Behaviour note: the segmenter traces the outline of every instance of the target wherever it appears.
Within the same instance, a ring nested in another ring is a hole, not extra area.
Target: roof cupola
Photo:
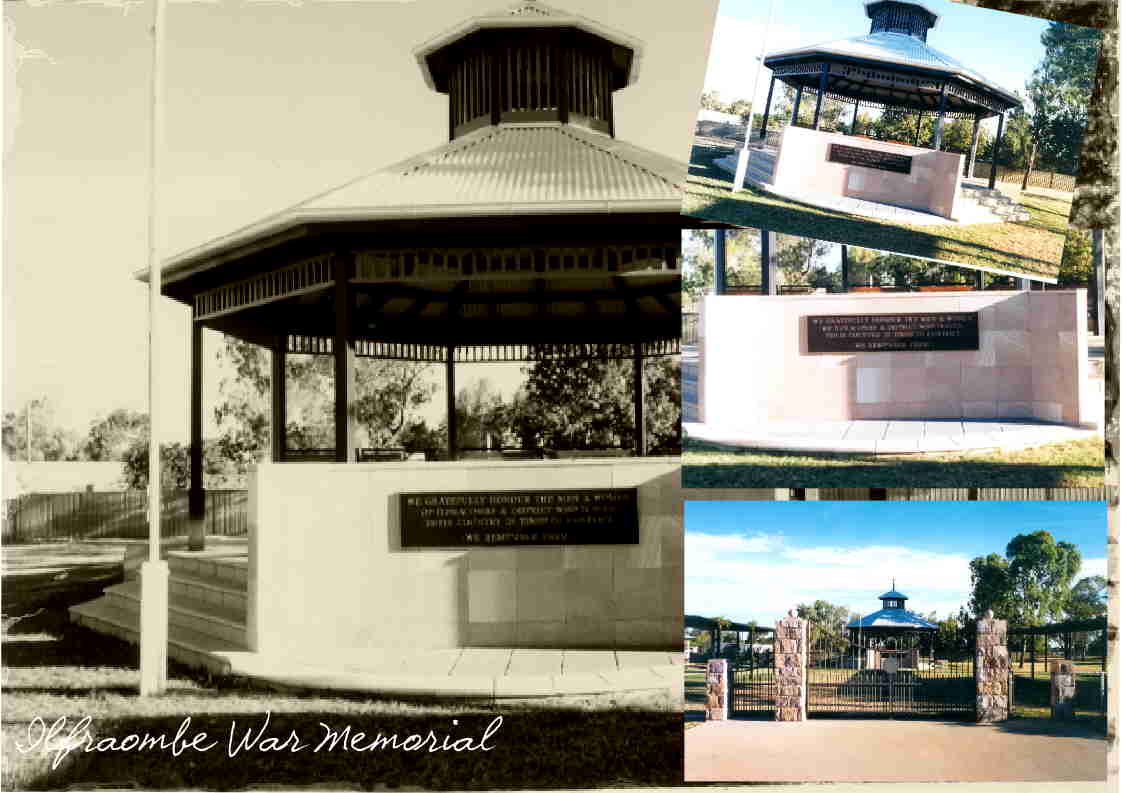
[[[562,11],[534,0],[522,0],[505,9],[472,18],[418,47],[414,52],[428,86],[449,96],[449,132],[450,140],[482,127],[508,123],[573,124],[614,136],[613,92],[635,82],[641,44],[633,38],[581,16]]]
[[[883,33],[898,33],[905,34],[926,42],[928,31],[937,24],[938,16],[919,3],[903,2],[896,0],[878,0],[865,4],[866,14],[871,19],[870,34]]]

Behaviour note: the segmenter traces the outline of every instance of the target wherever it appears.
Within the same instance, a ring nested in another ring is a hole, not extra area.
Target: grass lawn
[[[1031,272],[1054,277],[1060,265],[1072,200],[1026,190],[1017,198],[1032,215],[1028,221],[944,226],[913,226],[859,217],[785,199],[750,185],[740,192],[731,193],[731,177],[712,163],[732,150],[709,139],[694,143],[683,205],[684,214],[746,227],[762,228],[874,249],[989,268]]]
[[[1014,701],[1016,718],[1050,718],[1050,671],[1042,659],[1038,658],[1036,665],[1012,663],[1014,675]],[[1076,689],[1075,704],[1076,720],[1092,722],[1105,731],[1106,722],[1101,695],[1101,661],[1097,660],[1075,662]]]
[[[568,788],[612,785],[667,786],[681,783],[682,716],[675,711],[576,701],[555,706],[508,705],[496,709],[483,705],[272,692],[235,679],[213,679],[172,665],[168,694],[142,699],[137,694],[136,648],[68,623],[65,607],[75,596],[68,587],[47,598],[41,590],[18,611],[5,599],[2,653],[3,718],[0,790],[88,788],[105,785],[151,789],[242,789],[253,784],[364,789],[405,786],[435,789]],[[66,716],[68,731],[87,715],[94,740],[131,734],[174,737],[186,717],[191,717],[186,739],[203,730],[216,745],[204,752],[189,750],[176,756],[168,749],[68,753],[54,769],[54,753],[18,750],[30,744],[29,727],[38,716],[48,724]],[[363,746],[378,736],[436,735],[438,741],[471,737],[477,743],[498,714],[504,719],[487,743],[489,751],[436,752],[377,749],[372,751],[314,750],[327,733],[322,725],[366,733]],[[299,751],[243,751],[230,758],[228,746],[232,730],[238,741],[247,729],[260,730],[267,714],[271,714],[265,734],[283,743],[292,732],[307,747]]]
[[[1047,445],[1025,450],[981,453],[893,455],[787,453],[733,448],[686,438],[683,451],[682,488],[856,487],[1103,487],[1105,458],[1103,440],[1096,438]]]

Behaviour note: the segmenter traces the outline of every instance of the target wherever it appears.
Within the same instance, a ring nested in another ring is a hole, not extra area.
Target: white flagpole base
[[[169,595],[169,566],[165,560],[143,562],[140,569],[141,591],[140,618],[140,696],[165,693],[167,685],[167,662]]]
[[[740,191],[743,187],[747,172],[750,152],[747,142],[738,150],[738,161],[733,183],[733,192]]]

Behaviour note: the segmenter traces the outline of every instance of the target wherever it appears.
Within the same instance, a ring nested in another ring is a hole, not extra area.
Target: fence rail
[[[1055,172],[1034,170],[1029,179],[1029,186],[1053,189],[1068,192],[1074,192],[1076,180],[1075,176]],[[996,182],[1022,184],[1024,179],[1025,171],[1009,169],[999,165]],[[974,169],[974,178],[988,179],[991,171],[991,164],[978,162]]]
[[[142,539],[148,536],[148,494],[143,490],[30,494],[4,501],[2,538],[4,543],[19,543],[104,538]],[[247,534],[247,490],[206,490],[206,533],[215,535],[242,536]],[[165,491],[162,499],[161,536],[175,536],[188,532],[188,509],[187,490]]]

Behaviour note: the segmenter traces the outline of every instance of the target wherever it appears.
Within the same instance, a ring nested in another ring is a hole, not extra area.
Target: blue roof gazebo
[[[852,636],[862,635],[870,641],[884,645],[892,639],[898,648],[906,644],[924,643],[925,637],[933,637],[939,627],[920,615],[905,609],[908,596],[896,590],[894,580],[892,589],[878,596],[882,603],[881,609],[868,615],[852,620],[846,627]]]
[[[993,150],[995,162],[1003,131],[1004,113],[1022,105],[1017,96],[956,59],[927,44],[928,32],[936,26],[939,16],[920,3],[897,0],[871,0],[865,3],[865,12],[871,21],[869,34],[771,53],[764,58],[764,65],[773,71],[761,129],[765,136],[776,79],[796,89],[791,124],[796,122],[804,89],[817,93],[813,129],[819,129],[823,97],[854,104],[850,133],[854,135],[859,108],[866,107],[894,113],[935,113],[936,121],[933,149],[941,149],[944,118],[970,118],[974,121],[968,173],[973,173],[980,121],[998,115],[998,131]],[[991,170],[990,189],[995,185]]]

